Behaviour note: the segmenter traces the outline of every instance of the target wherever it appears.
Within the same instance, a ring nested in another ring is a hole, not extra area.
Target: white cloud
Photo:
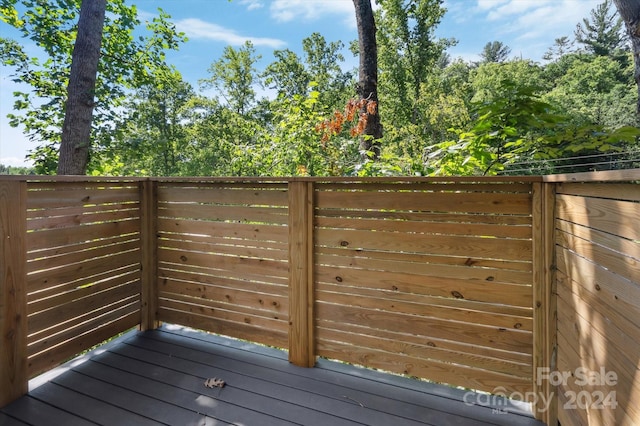
[[[572,36],[576,25],[584,17],[589,16],[590,11],[598,5],[603,0],[477,0],[477,5],[473,12],[477,20],[486,20],[492,24],[492,33],[496,40],[505,39],[515,55],[522,51],[529,58],[541,57],[545,50],[553,44],[555,38],[563,36]]]
[[[491,21],[503,19],[506,19],[514,15],[519,15],[525,13],[531,9],[537,9],[549,3],[549,0],[522,0],[516,1],[512,0],[498,7],[491,10],[487,16],[487,19]],[[562,2],[556,1],[557,5]]]
[[[271,4],[270,8],[271,16],[279,22],[288,22],[297,19],[301,19],[309,21],[318,19],[327,15],[339,15],[345,17],[349,22],[354,21],[353,25],[355,25],[354,13],[354,7],[352,2],[347,0],[274,0]]]
[[[30,159],[29,161],[15,157],[0,157],[0,164],[5,165],[3,166],[22,167],[33,167],[33,163]]]
[[[251,11],[252,10],[259,9],[263,7],[264,7],[264,3],[260,0],[240,0],[239,4],[247,6],[247,10]]]
[[[281,48],[285,46],[286,42],[280,39],[240,35],[235,30],[227,28],[195,18],[189,18],[180,20],[176,22],[176,28],[180,31],[184,32],[189,39],[205,39],[224,42],[230,45],[239,46],[243,44],[247,41],[251,41],[254,46],[265,46],[273,48]]]
[[[478,4],[477,5],[480,10],[487,10],[495,8],[495,7],[508,2],[511,0],[478,0]]]

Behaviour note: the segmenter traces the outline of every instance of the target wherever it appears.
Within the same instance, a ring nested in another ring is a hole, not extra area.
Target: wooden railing
[[[560,180],[557,186],[556,242],[557,276],[557,370],[573,374],[565,380],[558,380],[558,417],[563,425],[607,425],[640,424],[640,173],[636,171],[620,174],[613,172],[596,175],[576,175],[563,179],[549,177],[549,180]]]
[[[558,368],[591,362],[566,351],[580,336],[567,336],[565,317],[579,314],[585,307],[569,294],[584,294],[573,285],[563,294],[567,282],[587,283],[577,277],[580,262],[594,262],[582,252],[596,253],[604,275],[625,270],[614,295],[635,295],[637,288],[638,239],[628,224],[613,238],[611,229],[577,225],[575,200],[586,195],[585,186],[560,184],[541,177],[511,178],[418,178],[178,179],[38,178],[0,178],[1,277],[0,294],[0,406],[25,393],[28,379],[62,362],[71,356],[134,326],[149,329],[161,322],[175,323],[288,349],[291,362],[312,367],[318,355],[467,388],[510,395],[528,395],[537,417],[553,424],[558,407],[546,403],[558,391],[549,380],[539,380],[539,372],[556,369],[556,302],[560,306]],[[636,184],[594,185],[584,220],[599,206],[603,223],[630,221],[640,204]],[[607,319],[610,308],[628,321],[615,324],[623,333],[637,333],[638,304],[625,298],[623,302],[602,301],[600,315]],[[624,370],[631,379],[624,384],[629,396],[638,388],[638,375],[629,375],[631,364],[614,364],[607,368]],[[558,303],[554,293],[556,240],[558,247]],[[630,342],[612,360],[629,358]],[[599,248],[614,239],[613,253]],[[637,170],[616,179],[638,179]],[[614,252],[624,256],[614,262]]]

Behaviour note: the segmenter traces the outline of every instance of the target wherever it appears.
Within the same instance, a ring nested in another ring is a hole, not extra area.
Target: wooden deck
[[[164,326],[159,330],[144,332],[131,332],[32,381],[29,394],[0,410],[0,425],[145,425],[149,424],[188,425],[356,425],[541,425],[516,403],[506,401],[504,405],[491,407],[464,403],[483,399],[465,396],[465,391],[404,378],[320,359],[317,367],[309,369],[297,367],[288,362],[286,352],[198,332],[175,326]],[[209,378],[219,378],[227,382],[223,388],[208,388],[203,383]]]

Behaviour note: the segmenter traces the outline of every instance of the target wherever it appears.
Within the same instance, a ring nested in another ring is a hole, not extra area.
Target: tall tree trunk
[[[355,8],[359,40],[359,81],[357,89],[360,98],[375,102],[376,107],[372,114],[370,108],[368,113],[365,106],[362,112],[367,114],[367,121],[361,141],[361,149],[371,153],[373,158],[376,159],[380,156],[380,145],[378,141],[382,136],[383,131],[377,106],[378,102],[377,84],[378,80],[377,46],[376,39],[376,30],[373,12],[370,0],[353,0]]]
[[[68,86],[66,107],[61,140],[58,168],[57,172],[61,175],[81,175],[86,174],[90,145],[91,124],[94,106],[94,97],[98,66],[106,7],[106,0],[82,0],[76,40],[72,56],[72,61]]]
[[[637,119],[640,120],[640,2],[637,0],[613,0],[621,17],[625,23],[632,45],[635,66],[634,71],[634,76],[638,89],[638,98],[636,106]]]

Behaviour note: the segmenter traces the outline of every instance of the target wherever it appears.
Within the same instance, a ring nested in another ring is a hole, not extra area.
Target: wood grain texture
[[[18,181],[0,181],[0,407],[18,398],[27,392],[27,372],[26,353],[27,329],[26,252],[25,244],[26,224],[25,214],[26,210],[26,183]]]
[[[639,347],[640,331],[637,320],[640,316],[640,277],[638,270],[640,259],[640,246],[637,220],[640,209],[640,193],[636,183],[566,183],[559,186],[557,217],[556,221],[558,316],[558,370],[571,372],[581,368],[591,371],[604,371],[616,373],[615,385],[577,385],[573,377],[559,387],[559,420],[564,424],[604,425],[615,424],[636,424],[640,422],[637,397],[640,393]],[[571,407],[572,396],[579,392],[592,396],[597,391],[609,396],[612,391],[618,407],[605,406],[599,407]]]
[[[321,355],[402,373],[411,370],[409,374],[449,383],[492,391],[498,377],[514,375],[500,384],[511,390],[531,390],[533,337],[533,245],[532,190],[530,185],[522,184],[492,188],[481,184],[399,184],[395,186],[388,183],[356,184],[318,183],[316,187],[315,238],[316,321],[318,325],[318,351]],[[470,371],[481,368],[476,381]]]
[[[305,182],[292,182],[289,186],[289,325],[289,359],[293,364],[306,367],[312,367],[315,363],[315,338],[314,317],[315,307],[313,257],[313,208],[313,184]]]

